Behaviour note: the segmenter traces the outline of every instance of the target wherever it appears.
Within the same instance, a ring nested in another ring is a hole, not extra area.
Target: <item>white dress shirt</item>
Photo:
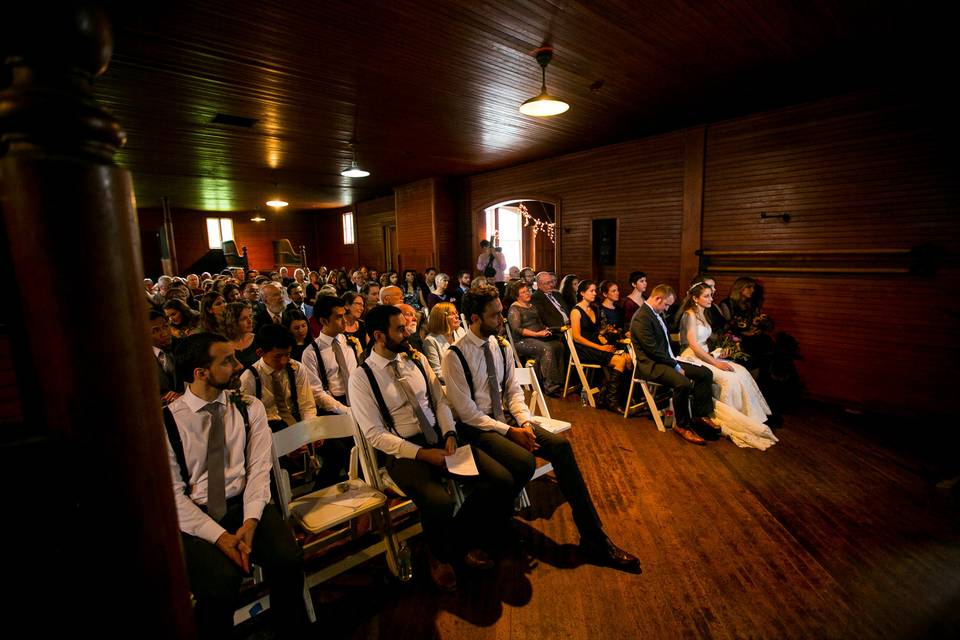
[[[442,367],[448,401],[461,421],[474,427],[486,431],[493,430],[506,436],[511,426],[490,416],[493,412],[487,380],[487,368],[482,346],[486,340],[479,337],[471,330],[467,330],[465,336],[456,343],[470,367],[475,392],[472,397],[459,358],[449,349],[443,358]],[[514,376],[514,361],[511,348],[508,344],[505,348],[507,365],[505,391],[502,400],[516,421],[521,425],[531,418],[521,389]],[[504,381],[503,358],[495,336],[491,336],[487,340],[492,355],[498,383]]]
[[[497,282],[505,282],[507,266],[506,258],[502,252],[495,252],[493,261],[490,263],[490,254],[486,251],[478,257],[477,264],[477,269],[482,275],[489,263],[496,271],[495,277],[493,275],[492,281]],[[488,278],[489,282],[492,279]]]
[[[263,404],[251,396],[245,397],[250,403],[247,409],[250,427],[248,443],[246,439],[244,422],[239,410],[228,398],[225,390],[215,401],[226,406],[224,413],[225,451],[225,494],[228,499],[243,494],[244,520],[251,518],[260,520],[265,505],[270,499],[270,478],[272,437]],[[205,409],[208,402],[198,397],[187,387],[183,395],[168,405],[176,422],[182,443],[191,491],[190,497],[185,494],[181,471],[172,447],[168,440],[167,448],[180,529],[185,533],[201,538],[213,544],[226,530],[198,507],[207,503],[207,448],[212,416]]]
[[[316,406],[305,368],[301,363],[291,359],[291,364],[295,371],[295,379],[301,420],[316,417]],[[258,370],[261,381],[261,399],[265,408],[268,420],[281,420],[273,392],[273,384],[272,375],[275,371],[260,358],[253,366]],[[240,380],[242,392],[252,396],[256,396],[256,381],[252,372],[248,370],[243,373]],[[280,383],[289,407],[291,400],[288,375],[285,370],[280,370]]]
[[[336,338],[331,338],[322,332],[314,339],[321,353],[321,359],[330,389],[323,388],[322,378],[319,374],[319,364],[316,352],[312,346],[308,344],[305,349],[302,356],[302,363],[307,370],[308,378],[316,403],[323,409],[339,414],[345,413],[350,409],[336,400],[333,396],[347,396],[347,386],[349,378],[357,367],[356,351],[347,343],[344,333],[338,334]],[[340,345],[348,371],[341,375],[332,346],[334,339]]]
[[[374,351],[364,362],[369,365],[383,396],[384,402],[393,420],[397,434],[389,430],[385,425],[366,373],[358,370],[350,379],[349,386],[352,412],[369,443],[375,448],[398,458],[414,459],[421,447],[406,439],[422,433],[417,417],[402,391],[397,385],[388,360]],[[448,432],[455,432],[455,422],[439,381],[429,366],[421,360],[426,375],[430,382],[431,395],[436,405],[437,412],[436,417],[430,406],[426,391],[427,387],[423,377],[417,367],[406,357],[397,356],[400,373],[409,383],[427,420],[431,422],[437,421],[440,432],[444,437]]]

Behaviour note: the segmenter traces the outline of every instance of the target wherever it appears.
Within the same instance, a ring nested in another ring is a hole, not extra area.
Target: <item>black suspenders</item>
[[[452,345],[448,348],[454,352],[459,360],[471,393],[471,399],[475,400],[475,389],[471,370],[460,348],[456,345]],[[501,388],[501,397],[506,395],[507,361],[505,347],[499,345],[502,357],[503,365],[503,379],[500,384]]]
[[[368,363],[364,362],[360,367],[365,373],[367,377],[383,420],[386,427],[395,434],[399,436],[397,432],[391,415],[386,405],[381,389]],[[435,421],[437,420],[436,413],[436,409],[430,388],[429,380],[422,365],[417,359],[411,358],[411,360],[417,367],[420,371],[424,379],[426,385],[428,401],[433,412]]]
[[[184,494],[189,497],[192,491],[183,444],[175,419],[169,407],[163,407],[163,416],[167,438],[173,450],[180,472],[180,477],[184,484]],[[238,408],[244,422],[245,434],[244,451],[249,440],[250,426],[246,405],[242,401],[238,403],[228,402],[228,410],[231,403]]]
[[[296,382],[295,371],[289,362],[285,368],[291,393],[291,413],[297,423],[302,420],[299,407],[298,392]],[[255,395],[257,399],[262,399],[262,383],[260,375],[255,366],[251,366],[249,369],[254,377],[255,381]]]

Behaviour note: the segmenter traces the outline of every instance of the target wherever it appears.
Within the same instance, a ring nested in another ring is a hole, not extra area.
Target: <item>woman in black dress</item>
[[[361,317],[365,311],[364,297],[355,291],[348,291],[342,297],[345,313],[345,325],[344,334],[348,342],[358,353],[358,358],[362,362],[363,358],[362,354],[366,352],[369,340],[365,324]]]
[[[252,366],[260,357],[256,354],[255,335],[252,331],[253,327],[253,310],[247,302],[233,302],[226,305],[224,313],[224,325],[226,336],[231,343],[235,350],[235,358],[246,368]]]
[[[606,339],[600,335],[599,313],[595,304],[597,293],[596,284],[590,280],[584,280],[579,283],[577,290],[577,303],[570,313],[571,330],[574,346],[581,363],[601,365],[605,367],[606,381],[600,392],[600,405],[614,412],[622,413],[618,400],[618,391],[624,371],[633,365],[629,355],[612,344],[608,344]]]
[[[302,361],[303,352],[310,344],[311,339],[307,317],[299,309],[288,308],[283,313],[281,319],[281,324],[287,328],[293,336],[295,343],[291,351],[291,358],[299,362]]]
[[[624,332],[624,317],[623,310],[619,303],[620,297],[618,283],[611,281],[602,281],[599,286],[599,292],[601,301],[598,307],[600,318],[601,332],[610,342],[614,342],[622,337]]]

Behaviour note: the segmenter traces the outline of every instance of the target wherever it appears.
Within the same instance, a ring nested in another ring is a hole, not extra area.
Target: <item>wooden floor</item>
[[[532,508],[516,519],[527,540],[522,553],[502,561],[490,575],[462,576],[460,593],[448,595],[433,590],[422,566],[411,585],[387,581],[382,564],[371,563],[316,589],[319,637],[484,639],[617,638],[889,638],[960,637],[960,510],[950,492],[934,488],[940,463],[956,455],[915,447],[924,425],[876,424],[812,404],[789,416],[777,432],[782,442],[765,452],[738,448],[726,439],[697,448],[668,433],[659,433],[647,418],[629,419],[583,407],[572,399],[552,402],[554,416],[574,422],[570,438],[610,538],[642,559],[643,574],[632,575],[581,563],[575,545],[578,539],[569,508],[550,477],[531,483]]]

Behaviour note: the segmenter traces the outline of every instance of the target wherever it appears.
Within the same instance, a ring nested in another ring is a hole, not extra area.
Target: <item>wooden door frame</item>
[[[552,205],[554,209],[555,238],[554,243],[554,271],[559,272],[561,268],[562,250],[562,201],[560,197],[554,194],[534,193],[528,193],[520,192],[524,195],[507,195],[486,201],[479,207],[474,209],[474,217],[473,222],[470,272],[473,272],[473,261],[478,254],[481,230],[485,225],[485,211],[493,206],[522,201],[540,201]]]

